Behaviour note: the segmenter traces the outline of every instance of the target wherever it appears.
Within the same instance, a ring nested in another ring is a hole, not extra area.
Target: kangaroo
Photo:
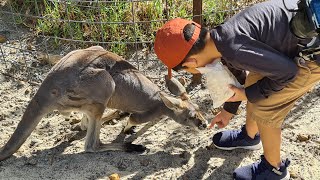
[[[9,157],[18,150],[30,135],[44,115],[56,109],[63,114],[75,111],[84,113],[87,117],[88,121],[86,126],[87,130],[84,150],[87,152],[95,152],[111,150],[136,151],[141,151],[145,150],[141,146],[127,143],[120,143],[102,144],[99,139],[101,124],[101,118],[105,109],[110,108],[130,113],[127,126],[123,130],[128,131],[132,126],[140,124],[165,116],[169,117],[178,123],[196,128],[200,130],[206,128],[207,123],[201,114],[196,104],[191,103],[187,97],[183,99],[170,96],[160,91],[159,87],[153,83],[133,66],[118,55],[107,51],[99,46],[93,46],[86,49],[81,49],[72,51],[65,56],[55,65],[52,68],[29,103],[15,131],[8,141],[0,150],[0,161]]]

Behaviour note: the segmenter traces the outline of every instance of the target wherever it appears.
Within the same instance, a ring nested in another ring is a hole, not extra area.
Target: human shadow
[[[182,166],[187,162],[188,162],[191,156],[190,152],[185,151],[179,154],[173,154],[163,151],[159,151],[158,153],[140,156],[137,156],[137,161],[141,164],[135,167],[140,170],[134,175],[130,179],[134,180],[138,180],[142,179],[149,178],[148,176],[160,171],[163,170],[170,168],[178,168]]]
[[[252,152],[244,150],[224,151],[217,149],[211,145],[207,147],[202,147],[198,149],[198,150],[194,152],[194,165],[187,171],[181,176],[177,178],[182,180],[189,179],[204,179],[204,174],[210,174],[205,179],[232,179],[232,174],[234,170],[239,166],[244,157],[248,156]]]
[[[171,149],[173,146],[182,149],[189,149],[191,154],[190,161],[185,161],[183,169],[186,169],[183,174],[175,178],[180,180],[207,179],[232,179],[232,174],[234,170],[239,166],[243,159],[253,152],[252,151],[239,149],[231,151],[225,151],[215,148],[209,136],[211,137],[211,131],[205,132],[191,131],[193,130],[186,127],[177,129],[167,138],[170,139],[162,149]]]

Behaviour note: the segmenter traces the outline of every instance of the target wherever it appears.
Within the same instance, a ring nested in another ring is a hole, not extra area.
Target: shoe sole
[[[287,174],[284,178],[280,179],[281,180],[290,180],[290,173],[288,171]],[[233,180],[236,180],[234,177]]]
[[[287,176],[279,180],[290,180],[290,173],[288,172],[288,174],[286,175]],[[233,180],[236,180],[234,177]]]
[[[252,146],[246,146],[230,147],[220,147],[216,145],[213,143],[214,146],[219,149],[224,150],[228,150],[241,149],[254,150],[258,150],[262,148],[262,144],[260,141],[259,144]]]
[[[290,174],[291,173],[287,172],[287,175],[283,178],[280,180],[290,180]]]

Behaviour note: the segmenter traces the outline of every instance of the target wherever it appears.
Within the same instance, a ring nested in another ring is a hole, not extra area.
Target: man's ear
[[[197,60],[194,58],[189,58],[187,59],[186,59],[184,63],[181,65],[184,67],[192,68],[196,68],[198,63],[197,64]]]
[[[182,65],[183,69],[188,72],[194,74],[196,74],[201,73],[199,71],[194,68],[197,68],[198,66],[198,62],[196,58],[189,58],[187,59],[186,59],[184,63]]]

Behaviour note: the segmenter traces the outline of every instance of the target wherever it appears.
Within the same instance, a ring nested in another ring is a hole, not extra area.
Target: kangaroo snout
[[[201,130],[205,130],[207,127],[207,123],[206,123],[202,121],[201,121],[198,126],[198,129]]]
[[[204,117],[202,113],[203,112],[198,111],[196,114],[196,120],[199,122],[196,124],[198,129],[201,130],[205,130],[207,127],[207,121]]]

